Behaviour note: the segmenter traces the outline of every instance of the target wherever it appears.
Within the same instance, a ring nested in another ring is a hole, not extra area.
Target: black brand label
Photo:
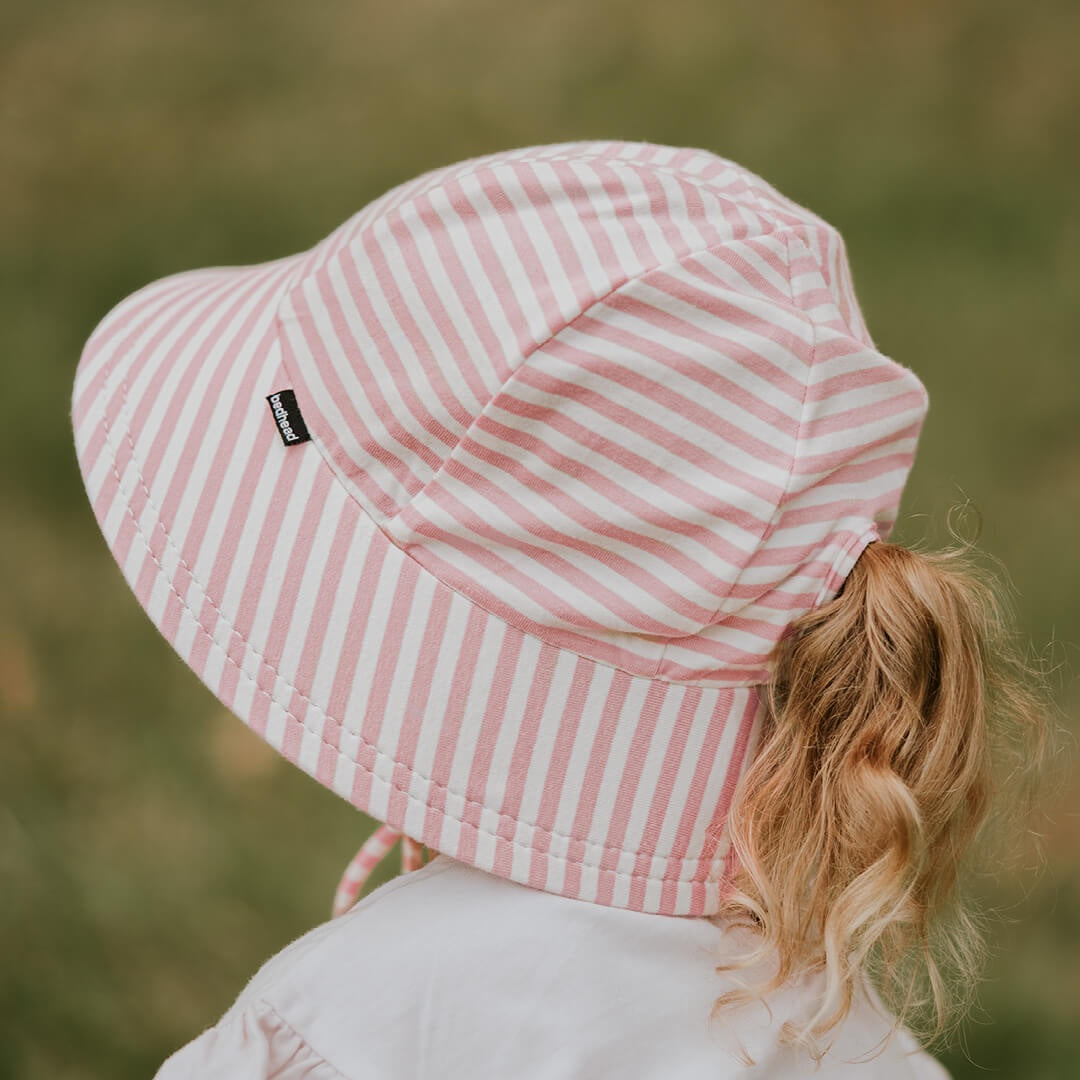
[[[292,389],[285,389],[267,396],[267,399],[283,442],[287,446],[309,441],[311,437],[297,405],[295,394]]]

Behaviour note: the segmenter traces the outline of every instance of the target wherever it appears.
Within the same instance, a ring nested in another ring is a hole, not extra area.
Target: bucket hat
[[[918,376],[876,348],[861,316],[840,232],[747,169],[706,149],[617,140],[584,140],[503,150],[433,169],[386,190],[308,251],[262,264],[180,271],[121,300],[90,335],[75,374],[71,411],[77,459],[95,516],[124,577],[158,630],[222,703],[289,760],[396,834],[489,872],[577,900],[675,916],[714,913],[734,867],[725,822],[734,790],[761,733],[771,650],[792,620],[832,599],[866,544],[889,537],[929,401]]]

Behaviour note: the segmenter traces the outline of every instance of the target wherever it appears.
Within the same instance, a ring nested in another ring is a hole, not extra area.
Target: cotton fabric
[[[571,898],[669,916],[716,912],[729,868],[728,806],[762,729],[769,651],[793,619],[833,598],[866,544],[889,537],[928,404],[919,377],[875,347],[860,313],[840,232],[747,169],[706,149],[616,140],[586,140],[505,150],[434,168],[377,196],[309,250],[259,265],[189,269],[143,287],[107,313],[84,347],[71,397],[76,454],[94,514],[123,575],[155,626],[218,699],[289,760],[371,817],[432,848],[498,876]],[[283,442],[280,401],[296,402],[289,421],[311,438]]]
[[[730,1030],[707,1028],[706,1018],[714,998],[732,983],[714,971],[713,953],[722,948],[722,931],[705,917],[663,916],[607,907],[530,888],[441,855],[373,891],[346,914],[307,933],[264,964],[220,1022],[167,1059],[155,1080],[561,1080],[726,1080],[730,1078],[866,1078],[870,1080],[948,1080],[948,1073],[902,1029],[882,1055],[862,1063],[844,1063],[871,1053],[889,1029],[868,998],[855,1004],[836,1045],[816,1072],[810,1059],[775,1044],[781,1021],[807,1008],[819,983],[809,979],[771,998],[772,1019],[762,1005],[733,1013]],[[733,1031],[758,1063],[752,1068],[738,1063]]]

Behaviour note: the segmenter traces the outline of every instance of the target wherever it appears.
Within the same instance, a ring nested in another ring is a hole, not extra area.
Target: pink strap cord
[[[377,864],[387,855],[400,837],[402,844],[402,872],[407,873],[419,868],[424,864],[424,848],[422,844],[384,824],[379,827],[365,842],[347,866],[336,890],[332,908],[332,917],[339,917],[353,906],[366,881]]]

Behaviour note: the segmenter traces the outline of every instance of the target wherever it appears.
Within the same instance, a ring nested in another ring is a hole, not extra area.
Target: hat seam
[[[220,650],[226,662],[235,668],[240,676],[254,687],[255,691],[281,710],[286,719],[317,739],[354,767],[403,795],[409,803],[432,809],[430,802],[419,797],[393,779],[397,764],[391,756],[363,737],[362,733],[349,729],[349,735],[373,753],[376,762],[381,759],[390,763],[390,776],[382,777],[374,768],[350,756],[297,716],[284,704],[268,691],[230,655],[229,650],[216,639],[178,590],[172,577],[163,567],[131,506],[130,499],[124,498],[124,511],[134,524],[135,532],[164,582],[212,649]],[[614,846],[566,833],[503,813],[431,777],[424,776],[416,767],[409,767],[409,775],[460,801],[463,807],[470,806],[478,808],[481,814],[495,815],[500,823],[506,821],[515,827],[524,826],[542,835],[603,853],[610,853],[616,857],[645,857],[675,862],[681,867],[714,869],[718,857],[678,856],[673,853],[655,852],[643,853],[637,850]],[[122,434],[132,454],[128,466],[133,470],[149,507],[153,508],[156,527],[160,530],[168,547],[173,551],[219,619],[230,630],[230,641],[234,638],[243,642],[246,651],[274,676],[274,686],[279,680],[319,715],[335,724],[339,723],[304,692],[293,684],[234,627],[232,622],[217,605],[185,559],[162,522],[160,511],[153,499],[143,477],[129,428],[125,427]],[[545,852],[546,857],[570,866],[582,866],[621,878],[642,880],[668,886],[684,885],[705,887],[717,883],[706,881],[688,881],[680,874],[677,878],[662,877],[640,872],[623,871],[583,860],[575,860],[550,851]],[[535,847],[516,838],[503,836],[496,830],[448,813],[445,809],[437,809],[437,813],[460,824],[529,852],[535,851]],[[124,483],[117,468],[117,456],[113,450],[107,403],[102,411],[102,423],[110,456],[109,464],[120,493]],[[125,376],[120,376],[122,403],[118,418],[128,409],[128,389]],[[106,385],[117,365],[115,356],[107,368],[104,381]],[[134,350],[133,346],[123,357],[128,360]],[[721,691],[738,688],[716,687]],[[282,745],[274,749],[284,751],[284,739]],[[251,730],[251,725],[239,718]]]
[[[778,518],[791,496],[790,486],[794,473],[795,462],[800,460],[804,429],[806,425],[810,383],[819,342],[819,324],[796,300],[789,273],[788,282],[793,307],[802,317],[809,327],[811,334],[811,346],[800,419],[792,462],[783,494],[777,503],[776,514]],[[835,582],[838,572],[851,550],[858,545],[865,547],[867,543],[879,538],[876,521],[867,525],[863,516],[861,531],[853,529],[848,530],[851,534],[834,557],[824,577],[810,611],[817,610],[828,593],[838,587]],[[812,259],[824,279],[824,269],[817,255],[801,235],[799,227],[790,229],[785,238],[787,246],[789,269],[791,264],[790,240],[793,236]],[[845,323],[845,336],[854,341],[859,340],[852,335],[852,328]],[[829,538],[833,540],[843,532],[838,528]],[[879,350],[871,342],[870,348],[881,355]]]
[[[785,279],[791,307],[809,326],[811,335],[810,348],[805,366],[807,375],[802,381],[802,399],[799,406],[799,419],[781,493],[765,526],[758,541],[758,547],[763,546],[772,534],[781,516],[788,496],[805,422],[810,376],[814,364],[818,342],[815,324],[799,306],[794,296],[790,274],[791,260],[790,239],[794,229],[791,225],[773,230],[772,235],[783,240],[787,257],[787,272]],[[719,624],[768,594],[771,590],[767,589],[756,598],[747,601],[734,611],[726,614],[723,619],[716,619],[723,605],[723,600],[710,617],[708,626]],[[665,642],[655,671],[660,671],[669,648],[672,644],[698,635],[692,634]],[[736,576],[730,587],[733,591],[745,575],[749,565],[744,565]]]

